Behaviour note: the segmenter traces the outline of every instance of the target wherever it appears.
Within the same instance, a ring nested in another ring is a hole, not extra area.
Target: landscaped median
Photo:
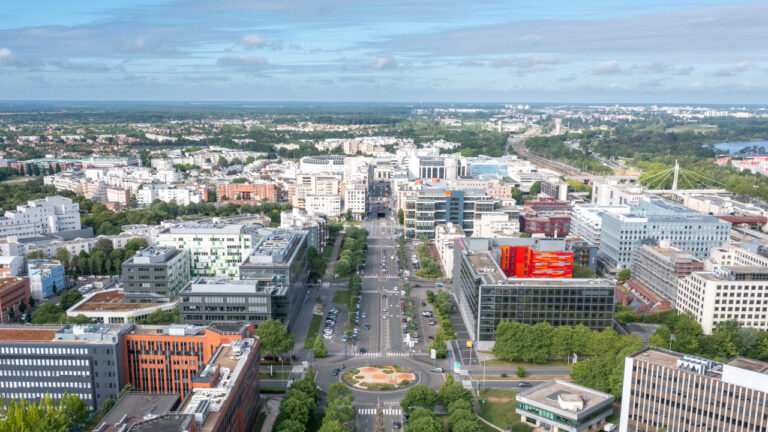
[[[416,375],[409,369],[399,366],[380,366],[374,365],[354,369],[346,373],[342,376],[343,380],[349,385],[355,388],[369,390],[390,390],[401,389],[409,385],[415,381]]]

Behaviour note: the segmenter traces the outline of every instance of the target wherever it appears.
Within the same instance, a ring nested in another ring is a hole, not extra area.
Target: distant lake
[[[764,140],[760,141],[736,142],[718,143],[713,146],[717,150],[722,150],[727,151],[731,154],[733,154],[744,148],[749,147],[757,146],[766,148],[768,151],[768,140]]]

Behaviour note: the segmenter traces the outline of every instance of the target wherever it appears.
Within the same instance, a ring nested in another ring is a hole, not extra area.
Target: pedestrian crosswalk
[[[384,408],[382,413],[386,416],[402,416],[402,408]],[[376,415],[377,411],[376,408],[359,408],[357,411],[357,415]]]
[[[354,357],[406,357],[410,355],[410,353],[394,352],[381,353],[377,352],[367,352],[363,353],[357,352]]]
[[[364,279],[400,279],[400,276],[396,275],[384,275],[370,274],[366,274],[361,277]]]

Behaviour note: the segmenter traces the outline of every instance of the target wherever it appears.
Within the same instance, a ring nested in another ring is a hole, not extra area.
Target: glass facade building
[[[488,195],[482,190],[460,190],[438,189],[420,193],[415,196],[405,198],[405,233],[407,237],[418,238],[423,236],[434,238],[436,226],[450,222],[461,227],[467,236],[471,236],[474,229],[474,220],[479,219],[481,214],[492,212],[500,207],[500,201]]]

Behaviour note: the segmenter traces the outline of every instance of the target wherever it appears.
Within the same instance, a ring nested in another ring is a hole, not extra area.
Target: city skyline
[[[490,1],[469,5],[453,1],[437,4],[427,1],[381,2],[284,1],[280,3],[232,0],[210,3],[195,1],[161,1],[143,2],[120,0],[105,9],[100,2],[13,4],[0,13],[0,94],[7,100],[284,101],[484,102],[701,103],[751,104],[763,102],[768,94],[766,51],[757,41],[768,38],[768,5],[755,2],[704,1],[691,3],[625,1],[619,6],[598,1],[581,2],[577,7],[564,1],[532,6],[518,2]]]

